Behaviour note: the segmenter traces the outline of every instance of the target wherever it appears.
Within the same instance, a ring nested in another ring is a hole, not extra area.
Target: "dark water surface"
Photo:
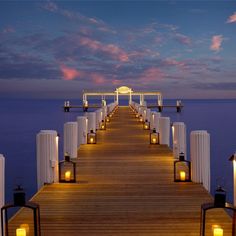
[[[26,100],[2,99],[0,102],[0,151],[6,158],[6,203],[12,200],[12,190],[16,184],[22,184],[26,191],[28,200],[36,191],[36,134],[42,129],[51,129],[56,130],[61,134],[60,143],[60,159],[62,159],[63,124],[68,121],[76,120],[77,116],[82,114],[82,112],[76,112],[64,113],[62,107],[65,100]],[[233,196],[233,177],[232,164],[228,160],[231,154],[233,154],[236,150],[236,100],[182,100],[184,107],[183,111],[179,114],[173,109],[168,108],[164,109],[162,116],[171,116],[171,122],[179,121],[183,121],[187,126],[188,154],[189,152],[189,135],[192,130],[207,130],[211,136],[211,192],[213,192],[217,184],[221,184],[228,191],[228,201],[232,202]],[[165,100],[163,104],[175,104],[175,100]],[[80,104],[81,101],[71,100],[72,104]],[[120,104],[128,104],[126,100]]]

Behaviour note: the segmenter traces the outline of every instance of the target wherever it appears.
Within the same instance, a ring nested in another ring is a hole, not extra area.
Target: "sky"
[[[80,98],[83,90],[90,91],[113,91],[118,87],[123,85],[131,87],[135,91],[161,91],[164,98],[236,98],[236,1],[230,0],[152,0],[140,1],[133,0],[123,1],[104,0],[42,1],[9,1],[0,0],[0,97],[25,98]]]

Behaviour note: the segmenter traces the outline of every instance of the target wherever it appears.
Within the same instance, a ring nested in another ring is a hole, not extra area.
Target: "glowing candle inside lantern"
[[[216,226],[214,227],[213,228],[213,236],[223,236],[223,229],[221,227],[217,226]]]
[[[71,179],[71,172],[70,171],[66,171],[65,174],[65,181],[70,181]]]
[[[27,224],[22,224],[21,223],[20,228],[22,228],[26,230],[26,235],[30,234],[29,233],[29,225]]]
[[[185,181],[186,179],[186,173],[184,171],[180,171],[180,179],[181,181]]]
[[[93,143],[94,139],[92,138],[90,138],[90,143]]]
[[[26,236],[26,229],[24,228],[17,228],[16,231],[16,236]]]
[[[155,143],[156,143],[157,139],[156,141],[156,138],[152,138],[152,142]]]
[[[101,128],[104,129],[105,128],[103,124]]]

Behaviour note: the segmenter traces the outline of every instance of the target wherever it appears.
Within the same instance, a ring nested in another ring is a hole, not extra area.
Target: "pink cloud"
[[[141,79],[144,83],[152,82],[157,81],[164,78],[165,76],[164,72],[163,72],[158,68],[156,67],[152,67],[148,69],[143,72]]]
[[[103,52],[107,54],[112,56],[113,58],[117,59],[122,62],[126,62],[130,60],[129,59],[128,55],[124,50],[113,44],[104,44],[96,40],[91,39],[86,37],[84,37],[80,39],[80,44],[94,51],[98,51]]]
[[[188,36],[181,34],[177,33],[175,36],[177,41],[182,44],[185,45],[191,45],[192,41],[191,40]]]
[[[160,56],[160,53],[157,51],[148,49],[144,49],[144,50],[137,51],[133,51],[129,52],[128,57],[134,59],[141,59],[145,57],[150,58],[155,58]]]
[[[174,59],[170,58],[168,58],[163,62],[167,65],[173,66],[172,65],[180,67],[184,67],[185,65],[186,64],[182,61],[178,61]]]
[[[234,12],[234,14],[229,17],[227,21],[227,23],[236,23],[236,12]]]
[[[221,49],[221,45],[223,41],[223,36],[221,35],[216,35],[212,37],[212,42],[210,48],[213,52],[214,51],[219,52]]]
[[[61,65],[60,68],[63,75],[63,79],[66,80],[73,80],[81,76],[82,73],[79,71],[73,68],[68,67],[64,65]]]
[[[106,81],[105,77],[102,75],[98,73],[93,73],[89,76],[91,77],[93,82],[96,84],[104,84]]]

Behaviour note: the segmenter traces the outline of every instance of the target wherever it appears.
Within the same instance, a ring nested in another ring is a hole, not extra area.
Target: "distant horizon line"
[[[76,97],[78,98],[73,97],[72,99],[72,97],[68,98],[70,97],[51,97],[52,98],[48,97],[12,97],[2,96],[0,99],[17,100],[82,100],[82,97]],[[179,98],[181,97],[167,98],[163,97],[163,100],[236,100],[236,96],[235,98],[219,98],[221,97],[213,98]],[[87,100],[97,100],[101,99],[99,96],[95,98],[90,98]],[[123,97],[119,97],[119,100],[129,100],[127,96],[127,98]],[[145,100],[156,100],[156,98],[148,98]],[[113,100],[113,98],[111,97],[109,98],[105,99],[107,100]],[[135,101],[135,100],[139,100],[137,97],[136,99],[132,99]]]

